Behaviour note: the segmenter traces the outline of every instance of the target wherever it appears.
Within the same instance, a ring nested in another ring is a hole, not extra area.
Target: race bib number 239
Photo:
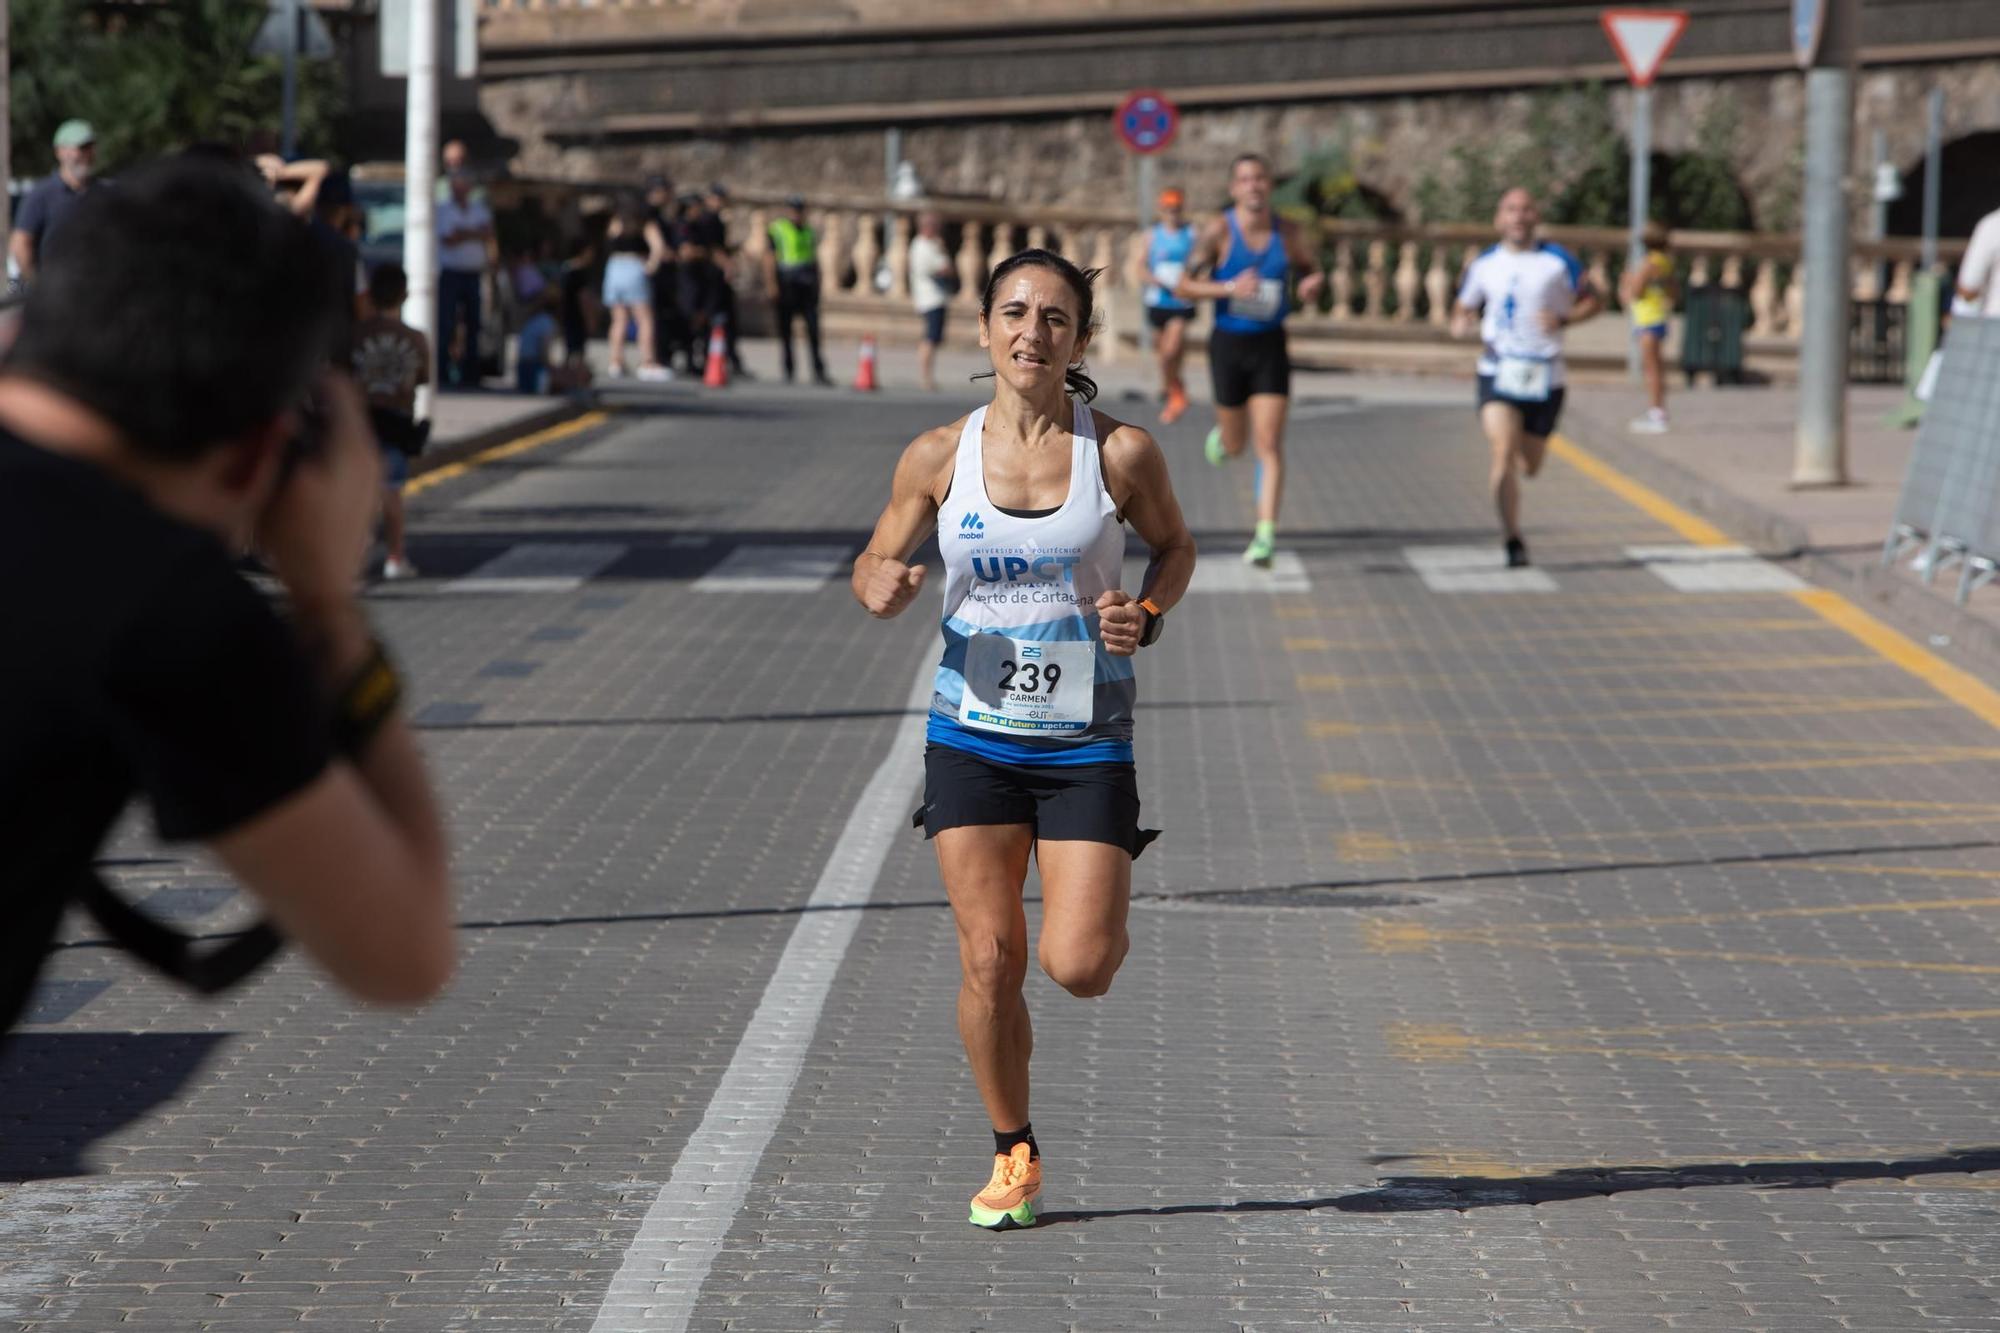
[[[1016,640],[999,634],[978,634],[969,640],[966,653],[965,688],[960,709],[960,722],[971,728],[1012,735],[1061,735],[1082,732],[1090,726],[1093,715],[1096,643]]]

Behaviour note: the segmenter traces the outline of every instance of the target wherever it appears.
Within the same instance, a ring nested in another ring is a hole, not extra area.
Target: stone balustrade
[[[837,308],[909,309],[907,257],[918,211],[933,206],[946,221],[946,239],[961,285],[952,298],[955,308],[975,308],[986,276],[997,263],[1023,246],[1046,245],[1101,273],[1097,288],[1112,342],[1136,329],[1146,234],[1127,214],[1058,208],[1029,211],[998,204],[961,201],[875,203],[827,199],[808,208],[808,219],[819,230],[823,292]],[[1419,339],[1439,337],[1449,320],[1451,299],[1465,266],[1493,241],[1490,228],[1476,225],[1410,226],[1324,218],[1316,223],[1329,280],[1317,307],[1294,317],[1297,332]],[[1679,231],[1669,237],[1685,288],[1715,284],[1744,293],[1751,316],[1750,336],[1780,346],[1796,341],[1802,317],[1804,283],[1796,235]],[[1916,241],[1901,239],[1856,244],[1852,292],[1859,301],[1906,302],[1919,257]],[[1617,308],[1616,278],[1623,268],[1628,237],[1622,229],[1550,226],[1544,235],[1575,254],[1599,291]],[[746,254],[760,256],[779,200],[762,197],[739,198],[733,224]],[[1945,241],[1939,249],[1947,266],[1963,254],[1964,241]],[[1202,334],[1209,304],[1203,303],[1193,331]]]

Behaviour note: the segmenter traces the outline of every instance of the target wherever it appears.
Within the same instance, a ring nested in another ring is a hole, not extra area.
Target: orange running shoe
[[[1178,384],[1168,390],[1166,403],[1160,415],[1161,424],[1171,424],[1184,413],[1188,406],[1188,399],[1184,389]]]
[[[1014,1146],[1009,1154],[995,1154],[992,1176],[987,1185],[971,1201],[969,1221],[973,1224],[993,1231],[1032,1227],[1037,1220],[1042,1179],[1040,1162],[1031,1159],[1031,1149],[1027,1143]]]

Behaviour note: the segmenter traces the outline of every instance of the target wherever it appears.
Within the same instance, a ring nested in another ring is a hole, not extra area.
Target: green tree
[[[97,131],[100,163],[107,168],[169,152],[200,139],[243,145],[261,134],[275,135],[281,115],[282,66],[278,57],[253,55],[250,46],[271,12],[261,0],[163,0],[143,6],[101,7],[86,0],[13,0],[11,117],[13,163],[22,176],[52,170],[54,128],[70,117],[89,119]],[[300,147],[309,154],[333,153],[344,99],[339,70],[334,62],[301,61],[297,103]]]

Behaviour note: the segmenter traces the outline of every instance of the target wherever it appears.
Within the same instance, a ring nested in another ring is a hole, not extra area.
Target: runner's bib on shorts
[[[1005,764],[1051,765],[1131,762],[1132,710],[1136,687],[1131,658],[1111,656],[1100,645],[1096,602],[1101,593],[1121,586],[1125,533],[1104,483],[1092,411],[1077,401],[1071,443],[1070,486],[1063,506],[1039,518],[1007,514],[992,503],[985,489],[983,463],[984,408],[973,413],[963,428],[950,491],[939,509],[937,539],[944,565],[943,652],[938,667],[927,733],[929,741]]]
[[[1502,355],[1495,360],[1494,391],[1500,397],[1523,402],[1543,402],[1549,399],[1552,386],[1552,361],[1547,358]]]

